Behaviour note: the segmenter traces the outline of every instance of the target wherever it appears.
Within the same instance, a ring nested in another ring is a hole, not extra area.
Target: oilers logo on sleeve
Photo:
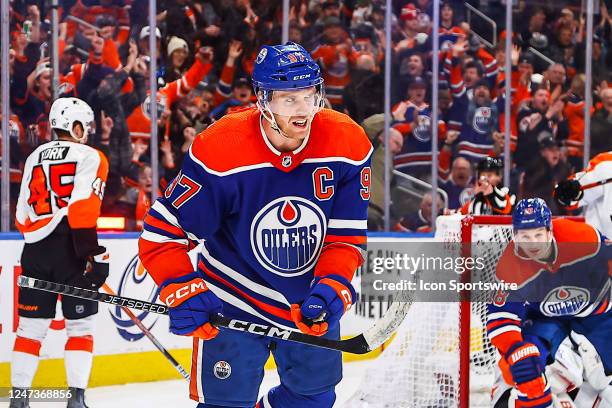
[[[366,248],[367,208],[370,191],[370,158],[372,147],[361,127],[346,116],[324,108],[313,119],[311,132],[300,148],[291,152],[278,152],[261,132],[259,111],[251,108],[225,116],[196,138],[178,176],[165,193],[152,207],[145,222],[141,246],[171,241],[182,243],[205,240],[197,265],[209,288],[223,301],[223,313],[230,317],[294,328],[289,305],[303,301],[310,288],[319,258],[328,245],[344,245],[359,253]]]

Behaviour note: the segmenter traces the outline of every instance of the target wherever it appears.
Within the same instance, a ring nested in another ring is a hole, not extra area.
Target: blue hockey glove
[[[222,312],[222,304],[219,298],[209,290],[198,272],[193,273],[174,279],[167,280],[161,285],[160,298],[169,307],[170,327],[171,332],[178,335],[188,335],[208,340],[214,338],[220,331],[209,323],[209,315]]]
[[[307,297],[301,305],[295,304],[291,305],[291,315],[292,319],[298,328],[304,333],[319,336],[323,335],[330,329],[335,327],[344,313],[356,302],[356,293],[350,282],[345,278],[339,275],[329,275],[322,278],[316,278],[310,292]]]

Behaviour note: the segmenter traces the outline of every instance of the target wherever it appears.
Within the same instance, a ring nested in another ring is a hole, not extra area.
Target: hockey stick
[[[381,319],[373,326],[363,333],[345,340],[334,340],[304,334],[300,332],[271,325],[267,325],[229,318],[219,314],[211,316],[211,322],[214,326],[284,340],[355,354],[364,354],[374,350],[383,344],[400,325],[410,308],[412,301],[408,296],[409,291],[401,291]],[[18,286],[66,295],[130,308],[138,310],[143,310],[158,314],[168,314],[168,306],[152,303],[132,298],[117,296],[63,284],[46,281],[20,275],[17,282]]]
[[[183,377],[188,381],[190,380],[190,376],[187,372],[181,365],[165,348],[134,313],[131,310],[124,306],[120,306],[121,308],[136,325],[143,333],[155,346],[166,358]],[[108,294],[112,296],[116,296],[115,292],[114,292],[105,282],[102,287]]]
[[[581,190],[585,190],[599,186],[604,185],[608,183],[612,182],[612,178],[607,178],[609,179],[604,179],[599,181],[587,184],[583,186],[581,186]]]

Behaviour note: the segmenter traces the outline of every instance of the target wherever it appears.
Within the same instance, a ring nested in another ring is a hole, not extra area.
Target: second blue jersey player
[[[504,381],[497,382],[495,394],[499,396],[505,387],[515,388],[516,396],[513,407],[543,408],[553,406],[553,397],[545,368],[554,361],[556,352],[563,341],[569,336],[573,339],[582,338],[584,343],[590,343],[601,360],[602,370],[601,376],[612,374],[612,324],[610,276],[612,272],[612,247],[606,237],[590,225],[565,219],[552,220],[550,210],[542,199],[533,198],[520,201],[515,208],[512,219],[514,238],[506,248],[498,263],[496,273],[498,279],[518,284],[518,290],[507,293],[499,293],[494,302],[488,306],[487,331],[491,341],[501,354],[500,366]],[[605,381],[599,381],[597,387],[601,399],[606,399],[612,389]],[[585,373],[591,370],[585,363]]]

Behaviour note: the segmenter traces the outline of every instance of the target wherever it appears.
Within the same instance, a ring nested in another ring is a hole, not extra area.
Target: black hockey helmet
[[[477,165],[476,169],[478,173],[485,171],[494,171],[500,173],[504,167],[503,160],[500,158],[491,157],[487,157],[480,161]]]

